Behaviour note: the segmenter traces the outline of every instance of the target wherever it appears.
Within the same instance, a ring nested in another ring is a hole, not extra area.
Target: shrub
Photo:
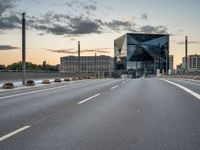
[[[64,81],[71,81],[71,79],[69,78],[64,78]]]
[[[34,86],[35,84],[36,83],[32,80],[28,80],[26,83],[26,86]]]
[[[195,80],[200,80],[200,76],[196,76],[192,78]]]
[[[11,82],[8,82],[4,83],[2,88],[5,89],[10,89],[14,88],[14,84]]]
[[[53,81],[56,82],[62,82],[61,79],[57,78]]]
[[[78,79],[75,77],[72,78],[73,82],[74,81]]]
[[[43,80],[42,83],[45,84],[50,84],[50,80]]]

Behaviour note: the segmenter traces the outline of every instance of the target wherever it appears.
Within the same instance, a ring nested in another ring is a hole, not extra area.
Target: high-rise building
[[[101,77],[108,77],[112,74],[114,69],[114,65],[113,58],[109,56],[101,55],[99,56],[80,56],[80,73],[83,75],[87,75]],[[78,57],[76,56],[68,56],[64,57],[61,57],[60,62],[61,60],[61,66],[60,71],[63,72],[74,74],[74,73],[78,73]]]
[[[158,70],[158,68],[161,73],[163,71],[168,72],[169,66],[169,35],[163,34],[142,34],[132,33],[128,33],[114,40],[114,65],[115,73],[121,74],[124,73],[133,73],[141,75],[146,74],[155,74]]]

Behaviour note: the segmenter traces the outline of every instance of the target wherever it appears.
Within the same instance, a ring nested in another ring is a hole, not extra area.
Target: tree
[[[5,65],[0,65],[0,70],[5,70],[6,69]]]

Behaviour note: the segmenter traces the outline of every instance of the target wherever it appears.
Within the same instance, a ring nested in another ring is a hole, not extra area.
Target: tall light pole
[[[23,72],[22,79],[22,84],[25,85],[26,75],[26,26],[25,13],[22,13],[22,74]]]
[[[185,66],[186,72],[188,67],[187,66],[188,62],[187,58],[188,52],[188,37],[186,35],[185,40]]]
[[[94,68],[95,74],[95,78],[97,78],[97,60],[96,51],[95,53],[95,70]]]
[[[166,57],[166,75],[168,75],[168,52],[167,45],[165,45]]]
[[[80,79],[80,41],[78,41],[78,76]]]

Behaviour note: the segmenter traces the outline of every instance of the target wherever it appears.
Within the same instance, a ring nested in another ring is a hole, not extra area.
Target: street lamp
[[[22,13],[22,75],[23,73],[22,78],[22,84],[25,85],[26,75],[26,26],[25,13]]]
[[[165,45],[166,58],[166,75],[168,75],[168,52],[167,45]]]

